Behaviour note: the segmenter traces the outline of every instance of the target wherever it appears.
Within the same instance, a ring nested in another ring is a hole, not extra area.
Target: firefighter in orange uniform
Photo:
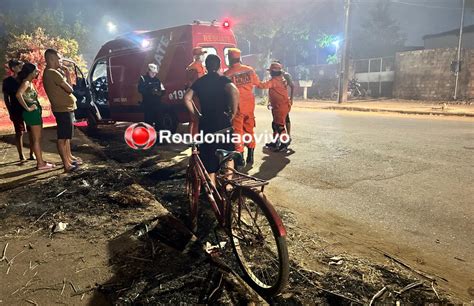
[[[273,143],[265,144],[269,147],[273,148],[277,151],[282,151],[287,149],[290,139],[286,129],[286,119],[290,110],[291,106],[290,98],[288,96],[288,84],[283,75],[282,66],[279,62],[273,62],[268,70],[270,71],[271,79],[260,84],[257,88],[265,89],[269,89],[269,100],[271,107],[273,119],[272,126],[274,136],[278,136],[277,142]]]
[[[198,79],[203,76],[207,73],[206,69],[203,64],[204,60],[204,57],[207,52],[200,47],[195,47],[192,52],[194,60],[186,69],[186,75],[187,79],[186,88],[190,88],[193,83]],[[190,127],[190,132],[193,136],[198,133],[198,122],[195,118],[191,118]],[[198,98],[194,97],[193,99],[195,106],[199,109],[200,107]]]
[[[240,95],[240,99],[238,111],[233,121],[233,125],[234,133],[241,135],[247,134],[251,136],[251,141],[244,144],[243,142],[236,144],[236,150],[242,154],[244,153],[244,147],[248,146],[247,160],[246,158],[247,163],[252,164],[254,161],[254,151],[256,144],[254,132],[255,124],[255,118],[254,114],[255,106],[255,98],[253,92],[253,87],[259,85],[260,81],[255,71],[252,67],[241,64],[241,51],[236,48],[231,48],[228,52],[229,69],[224,72],[224,75],[231,79],[231,80],[239,90]]]

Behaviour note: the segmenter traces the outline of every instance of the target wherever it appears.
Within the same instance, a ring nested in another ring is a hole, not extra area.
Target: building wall
[[[397,53],[395,61],[395,79],[394,83],[393,96],[397,98],[410,99],[447,100],[453,99],[455,83],[455,75],[451,70],[451,64],[456,58],[457,52],[454,47],[449,49],[434,49]],[[474,98],[474,50],[464,49],[462,52],[462,58],[463,62],[459,79],[459,85],[458,96],[461,98]]]
[[[458,34],[454,35],[448,35],[436,37],[428,38],[424,39],[424,45],[425,49],[449,48],[456,48],[458,45]],[[474,49],[474,32],[464,32],[463,35],[463,48]]]

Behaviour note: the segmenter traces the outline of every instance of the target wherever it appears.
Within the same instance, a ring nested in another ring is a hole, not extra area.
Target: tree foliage
[[[75,18],[65,18],[64,11],[60,1],[56,9],[44,8],[40,6],[40,2],[36,1],[28,11],[4,11],[0,13],[0,28],[3,28],[3,33],[0,33],[0,61],[5,63],[12,58],[18,58],[37,63],[41,69],[44,64],[42,57],[42,53],[48,48],[57,48],[65,56],[78,61],[79,66],[86,67],[85,61],[79,56],[87,47],[89,43],[88,35],[89,29],[81,23],[81,14],[77,13]],[[8,70],[0,69],[0,76]]]
[[[66,39],[75,39],[79,44],[80,51],[84,50],[90,42],[88,38],[89,29],[81,23],[82,16],[80,12],[76,14],[75,18],[66,20],[61,2],[53,11],[51,8],[44,8],[40,6],[40,2],[36,1],[28,11],[14,11],[4,12],[0,17],[0,23],[5,31],[4,40],[10,40],[12,35],[17,35],[25,33],[32,33],[38,28],[42,28],[50,37],[60,37]]]
[[[19,59],[25,62],[30,62],[36,64],[41,73],[46,65],[44,58],[44,51],[49,48],[52,48],[57,50],[65,57],[75,61],[83,71],[86,69],[86,64],[82,56],[78,54],[79,48],[78,42],[73,39],[67,39],[48,35],[42,28],[37,28],[32,34],[13,34],[11,39],[8,44],[6,50],[6,59]],[[41,96],[45,96],[44,90],[42,84],[42,72],[35,81],[35,85]]]
[[[356,58],[378,57],[387,56],[392,56],[403,48],[406,39],[405,34],[401,32],[398,22],[391,16],[390,9],[391,5],[389,0],[379,0],[376,3],[374,8],[370,10],[367,19],[362,23],[360,27],[354,29],[354,36],[351,43],[352,45],[352,56]]]
[[[235,26],[235,31],[239,46],[246,53],[248,49],[246,45],[250,42],[252,54],[262,54],[268,58],[281,60],[285,66],[290,66],[315,64],[321,51],[317,41],[321,32],[338,33],[342,25],[342,1],[327,0],[323,1],[296,0],[272,5],[267,1],[260,7],[261,2],[257,1],[237,6],[233,11],[239,19]]]
[[[321,33],[318,39],[316,40],[320,48],[325,48],[329,47],[338,40],[338,37],[336,35]]]
[[[328,64],[336,64],[338,63],[339,51],[337,47],[336,47],[335,43],[339,44],[339,38],[337,35],[321,33],[318,39],[316,40],[319,47],[325,49],[329,50],[333,49],[335,51],[334,52],[327,55],[326,62]]]

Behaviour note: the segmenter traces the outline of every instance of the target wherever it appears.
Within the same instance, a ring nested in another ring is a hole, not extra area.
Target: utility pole
[[[458,96],[459,79],[459,75],[461,66],[461,61],[460,63],[461,57],[462,38],[463,32],[464,20],[465,4],[465,0],[462,0],[462,9],[460,25],[459,36],[457,52],[457,58],[455,76],[455,81],[454,100],[457,100]]]
[[[339,79],[338,94],[338,103],[343,103],[347,101],[348,81],[349,59],[348,61],[349,53],[349,30],[350,12],[351,0],[345,0],[345,16],[344,31],[344,35],[342,55],[340,71]]]

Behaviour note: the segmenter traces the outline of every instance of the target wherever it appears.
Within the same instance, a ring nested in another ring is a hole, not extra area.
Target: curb
[[[454,113],[434,111],[411,111],[407,110],[387,109],[378,109],[359,107],[342,107],[344,106],[339,107],[335,106],[323,107],[316,107],[298,106],[294,105],[293,107],[298,108],[316,109],[331,110],[344,110],[348,111],[371,112],[378,112],[399,113],[403,114],[422,115],[438,115],[445,116],[468,117],[474,117],[474,114],[470,113]]]

